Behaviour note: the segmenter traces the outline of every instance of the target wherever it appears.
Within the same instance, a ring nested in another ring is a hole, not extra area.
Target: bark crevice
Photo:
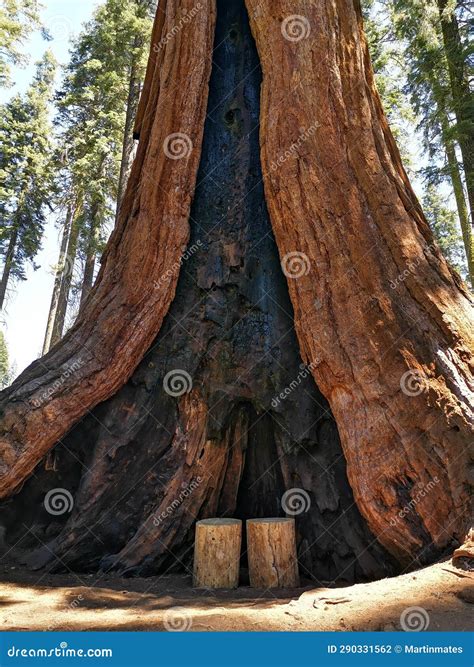
[[[79,424],[58,448],[58,471],[38,469],[8,513],[8,531],[12,541],[22,535],[15,529],[16,507],[33,506],[46,490],[64,483],[74,494],[74,507],[70,516],[52,521],[44,512],[33,530],[39,542],[29,533],[27,563],[34,568],[104,570],[130,574],[151,574],[171,568],[186,571],[190,564],[195,520],[215,515],[248,518],[297,514],[299,556],[303,576],[323,582],[339,579],[352,582],[394,573],[396,565],[373,539],[354,503],[337,430],[330,408],[301,358],[293,324],[293,312],[265,202],[260,161],[259,132],[260,67],[243,0],[219,2],[215,49],[202,154],[190,220],[191,234],[171,307],[158,336],[126,385]],[[83,462],[65,477],[65,466],[74,454]],[[29,522],[37,520],[35,512],[30,513]]]
[[[30,563],[38,568],[56,556],[53,566],[150,573],[174,563],[186,568],[195,520],[205,516],[278,512],[285,490],[299,489],[309,509],[298,516],[300,562],[312,577],[325,580],[382,576],[394,567],[384,548],[407,566],[435,556],[463,537],[469,517],[469,448],[472,438],[467,393],[472,385],[471,299],[450,272],[438,250],[431,262],[431,235],[411,189],[374,88],[358,5],[348,1],[305,3],[301,39],[284,37],[285,19],[292,15],[286,0],[245,0],[259,56],[249,35],[243,0],[220,0],[214,61],[222,66],[210,68],[216,6],[210,1],[151,57],[136,128],[141,139],[126,196],[96,284],[75,327],[42,361],[32,366],[1,398],[1,497],[10,494],[48,450],[91,409],[58,448],[58,460],[80,459],[83,469],[36,472],[8,511],[7,527],[15,533],[15,511],[28,498],[40,498],[51,483],[70,480],[76,502],[72,514],[51,526],[46,515],[39,518],[38,540],[52,542],[31,554]],[[192,11],[191,0],[169,0],[156,22],[154,40],[170,31],[178,9]],[[164,157],[163,144],[177,131],[191,139],[191,152],[179,161]],[[50,400],[33,405],[57,380],[62,384]],[[64,380],[65,371],[82,357],[83,365]],[[297,276],[291,260],[296,252],[303,265]],[[264,73],[259,107],[260,61]]]

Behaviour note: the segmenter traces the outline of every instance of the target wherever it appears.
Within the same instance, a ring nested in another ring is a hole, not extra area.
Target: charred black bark
[[[56,449],[56,471],[38,468],[21,493],[2,508],[9,541],[31,550],[28,560],[32,566],[83,570],[112,569],[131,574],[152,574],[171,567],[185,570],[191,558],[194,521],[210,515],[248,517],[284,515],[282,500],[286,490],[297,489],[306,510],[296,515],[302,574],[320,581],[343,580],[352,581],[385,576],[394,570],[391,560],[369,532],[353,501],[335,421],[327,404],[301,360],[293,324],[293,313],[265,203],[259,154],[259,98],[261,72],[243,0],[223,0],[219,2],[214,57],[201,163],[190,223],[193,234],[181,269],[176,296],[158,337],[129,382],[121,390],[82,421]],[[55,487],[67,488],[75,499],[72,514],[53,517],[42,507],[44,493]],[[180,375],[189,391],[173,397],[179,388],[171,382]],[[19,523],[19,512],[24,512],[24,524]]]

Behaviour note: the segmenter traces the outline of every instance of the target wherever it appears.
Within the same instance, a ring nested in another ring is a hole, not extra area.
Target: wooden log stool
[[[242,521],[237,519],[217,518],[199,520],[196,524],[195,538],[193,584],[195,588],[230,589],[238,587],[241,550],[242,528]]]
[[[295,522],[294,518],[263,518],[247,520],[246,524],[250,585],[255,588],[293,588],[299,586],[299,580],[296,545]]]

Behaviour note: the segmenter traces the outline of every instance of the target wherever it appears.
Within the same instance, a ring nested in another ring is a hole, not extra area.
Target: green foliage
[[[5,337],[2,331],[0,331],[0,390],[7,386],[10,382],[10,374],[9,357]]]
[[[22,50],[26,39],[33,30],[39,27],[39,12],[40,6],[37,0],[2,0],[0,10],[0,86],[10,86],[10,66],[22,66],[27,60]]]
[[[409,132],[415,122],[415,117],[404,87],[403,46],[395,37],[391,16],[377,0],[363,0],[364,26],[377,87],[383,106],[403,159],[405,165],[408,169],[411,164],[411,154],[409,148],[410,139]]]
[[[418,128],[423,132],[424,146],[432,162],[425,173],[434,182],[447,174],[444,162],[444,147],[441,141],[442,135],[441,125],[444,121],[449,103],[449,91],[446,60],[440,33],[437,8],[431,0],[389,0],[388,4],[395,37],[403,46],[404,69],[406,80],[405,88],[419,123]],[[436,166],[433,161],[437,158],[441,160],[443,167]]]
[[[469,225],[456,143],[460,136],[460,125],[454,122],[454,103],[446,48],[441,28],[438,0],[365,0],[366,29],[378,87],[390,122],[406,165],[410,165],[407,155],[408,140],[415,129],[420,133],[425,154],[424,159],[418,160],[417,173],[429,188],[429,201],[433,202],[434,186],[441,187],[448,183],[453,189],[459,218],[457,223],[463,230],[465,253],[462,249],[463,239],[460,234],[445,234],[443,249],[448,259],[457,258],[455,263],[465,275],[466,259],[462,257],[469,254]],[[461,4],[450,1],[445,11],[451,14]],[[430,222],[436,218],[430,209]],[[405,111],[407,101],[412,113]],[[454,244],[449,253],[448,240]],[[402,129],[409,126],[408,136]]]
[[[457,64],[463,72],[466,53],[457,41],[455,52],[447,48],[440,17],[440,6],[444,0],[389,0],[395,36],[404,43],[404,56],[406,63],[407,92],[410,96],[411,103],[419,121],[419,128],[423,133],[425,149],[429,158],[429,164],[420,170],[427,184],[434,185],[449,183],[455,195],[458,214],[458,223],[463,233],[465,250],[463,259],[462,247],[463,239],[460,234],[445,234],[443,250],[452,264],[456,263],[461,273],[465,274],[466,261],[470,265],[470,247],[472,243],[472,229],[469,223],[463,185],[461,178],[462,168],[466,171],[466,164],[459,163],[457,146],[466,133],[474,133],[474,123],[468,128],[465,122],[460,123],[455,110],[459,105],[459,101],[453,97],[452,72],[453,59],[457,59]],[[449,1],[441,14],[451,16],[456,21],[453,14],[458,3]],[[433,201],[434,192],[431,188],[428,201]],[[448,238],[454,246],[448,250]],[[451,261],[455,255],[456,262]]]
[[[58,111],[57,121],[62,149],[63,167],[61,172],[62,190],[67,200],[76,202],[76,218],[80,227],[79,250],[83,258],[92,251],[100,254],[114,221],[118,185],[131,71],[135,69],[140,79],[144,76],[151,24],[150,0],[107,0],[97,10],[73,45],[70,62],[65,69],[65,80],[57,99]]]
[[[468,279],[465,260],[459,228],[456,213],[447,206],[445,199],[434,185],[430,184],[426,189],[425,195],[423,201],[424,212],[435,237],[445,257],[450,264],[462,276],[464,280]]]
[[[51,52],[47,52],[38,64],[35,76],[25,95],[16,95],[7,103],[0,107],[0,254],[5,265],[8,248],[14,246],[12,256],[9,260],[10,278],[25,279],[25,263],[33,260],[40,248],[46,217],[46,212],[52,198],[54,189],[51,165],[52,143],[52,129],[49,117],[56,64]]]
[[[474,134],[474,97],[472,89],[472,84],[474,72],[474,49],[473,30],[474,24],[472,6],[462,0],[437,0],[440,28],[443,39],[444,52],[448,65],[452,98],[455,115],[455,132],[460,145],[466,140],[472,142]],[[472,154],[470,160],[471,165],[473,161]],[[467,162],[463,157],[465,168]],[[474,178],[473,173],[470,178]]]

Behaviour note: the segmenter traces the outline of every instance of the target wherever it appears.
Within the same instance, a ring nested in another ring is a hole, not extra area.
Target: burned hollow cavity
[[[83,570],[113,569],[122,573],[148,575],[170,569],[187,571],[191,560],[195,520],[211,516],[236,516],[242,518],[285,515],[285,508],[296,515],[301,574],[320,582],[343,580],[351,582],[384,576],[391,572],[391,560],[372,537],[354,503],[336,425],[328,405],[301,359],[293,323],[293,312],[265,202],[259,152],[259,103],[261,71],[243,0],[218,0],[215,46],[200,166],[190,220],[191,238],[181,266],[176,295],[157,338],[126,386],[82,420],[37,470],[20,494],[2,508],[9,542],[20,540],[31,566]],[[42,501],[47,490],[65,487],[73,497],[73,510],[60,516],[50,514]],[[149,289],[160,289],[160,279]]]

